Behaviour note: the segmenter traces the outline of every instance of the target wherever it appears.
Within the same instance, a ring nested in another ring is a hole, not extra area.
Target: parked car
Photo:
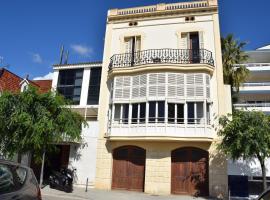
[[[8,200],[12,199],[17,200],[41,200],[41,192],[38,183],[34,174],[31,168],[22,165],[14,162],[2,160],[0,160],[0,199],[3,200]]]
[[[267,190],[260,195],[257,199],[258,200],[270,200],[270,188],[267,189]]]

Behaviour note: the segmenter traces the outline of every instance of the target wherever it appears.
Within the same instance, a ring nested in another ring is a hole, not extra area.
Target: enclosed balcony
[[[186,65],[191,64],[202,64],[214,67],[214,62],[212,52],[208,50],[204,49],[148,49],[150,50],[135,51],[137,52],[130,53],[116,54],[111,57],[110,62],[109,69],[111,70],[117,68],[126,68],[140,66],[145,65],[149,65],[172,64],[182,64]]]

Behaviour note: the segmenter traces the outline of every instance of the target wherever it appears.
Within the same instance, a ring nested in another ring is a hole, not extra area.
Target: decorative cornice
[[[187,14],[196,14],[208,12],[217,12],[218,10],[218,6],[216,5],[211,4],[207,1],[196,1],[192,2],[187,2],[171,4],[159,4],[152,6],[138,7],[134,8],[122,9],[114,9],[109,11],[108,14],[108,22],[117,21],[119,21],[131,19],[150,18],[157,17],[162,17],[170,15]]]

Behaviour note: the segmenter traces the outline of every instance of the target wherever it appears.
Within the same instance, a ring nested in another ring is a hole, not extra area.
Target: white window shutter
[[[131,53],[132,51],[132,38],[126,38],[125,41],[125,53]]]
[[[204,97],[204,86],[203,85],[199,86],[197,84],[196,89],[196,97]]]
[[[186,92],[188,98],[196,96],[195,95],[195,89],[194,85],[187,85],[186,88],[187,91]]]
[[[201,31],[199,33],[199,41],[200,49],[204,49],[204,33],[205,32]]]
[[[203,85],[204,83],[203,78],[203,74],[195,74],[195,84],[199,85]]]
[[[135,43],[135,51],[140,51],[141,49],[141,38],[142,37],[138,36],[134,38],[136,39]]]
[[[180,49],[188,49],[188,33],[181,33],[180,44]]]

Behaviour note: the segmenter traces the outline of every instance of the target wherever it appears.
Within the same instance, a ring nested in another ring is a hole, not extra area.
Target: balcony
[[[143,140],[147,139],[152,140],[174,140],[197,141],[212,141],[214,137],[214,131],[211,124],[209,119],[203,118],[182,119],[178,118],[177,119],[161,118],[153,118],[152,121],[143,119],[139,119],[134,121],[130,121],[127,119],[125,119],[110,121],[109,122],[107,137],[111,140],[116,140],[126,138],[129,140],[135,139],[136,140],[142,139]]]
[[[212,52],[204,49],[195,49],[197,50],[191,49],[150,49],[148,50],[144,50],[131,53],[117,54],[113,55],[110,60],[109,69],[110,70],[117,68],[126,68],[139,66],[143,65],[147,65],[174,64],[205,64],[214,67],[214,62]]]
[[[241,94],[268,94],[270,90],[270,82],[255,82],[253,83],[243,83],[239,89]]]
[[[255,110],[264,112],[268,114],[270,114],[270,101],[266,101],[264,102],[248,103],[238,103],[234,104],[234,107],[237,109],[241,109],[250,111]]]

